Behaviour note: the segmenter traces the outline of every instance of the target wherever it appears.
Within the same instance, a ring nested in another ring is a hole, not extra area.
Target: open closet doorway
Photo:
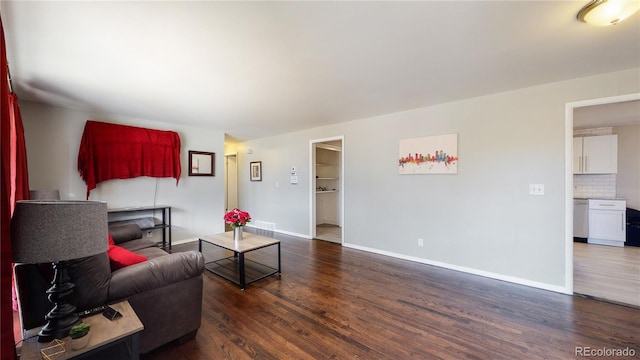
[[[313,238],[342,244],[344,231],[344,155],[344,136],[330,138],[311,140],[310,147],[311,178],[310,183],[311,205],[310,233]]]
[[[238,193],[237,170],[237,154],[229,154],[225,156],[225,175],[224,179],[225,195],[225,213],[228,211],[238,207]],[[225,223],[225,231],[232,231],[231,227]]]

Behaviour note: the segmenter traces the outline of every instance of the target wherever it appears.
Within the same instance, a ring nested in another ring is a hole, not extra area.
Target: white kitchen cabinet
[[[617,173],[618,135],[603,135],[601,136],[575,137],[573,143],[573,170],[574,174],[608,174]]]
[[[595,244],[617,246],[623,246],[626,239],[626,201],[622,200],[609,200],[589,199],[589,205],[588,222],[589,226],[588,243]]]
[[[573,174],[583,174],[582,168],[583,164],[582,165],[583,153],[583,137],[573,137]]]

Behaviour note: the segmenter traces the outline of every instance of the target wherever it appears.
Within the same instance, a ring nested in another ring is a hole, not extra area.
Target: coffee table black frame
[[[249,284],[270,276],[276,274],[281,275],[281,249],[280,240],[264,237],[255,234],[244,232],[244,239],[237,242],[233,242],[233,232],[226,232],[226,233],[200,237],[198,244],[199,251],[202,252],[202,248],[203,242],[233,252],[232,256],[227,257],[205,263],[205,269],[212,273],[236,284],[243,290]],[[245,258],[245,254],[249,252],[269,247],[277,245],[278,268],[276,268]]]

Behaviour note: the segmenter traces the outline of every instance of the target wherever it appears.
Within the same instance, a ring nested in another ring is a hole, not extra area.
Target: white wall
[[[627,206],[634,209],[640,210],[640,125],[630,125],[626,126],[614,127],[614,133],[618,135],[618,173],[616,179],[616,184],[617,196],[627,200]]]
[[[640,92],[640,68],[560,82],[317,128],[241,143],[238,147],[240,175],[240,206],[251,213],[254,220],[274,222],[277,230],[309,236],[310,167],[309,160],[309,140],[344,135],[345,169],[344,239],[345,245],[559,291],[566,291],[567,277],[565,266],[565,211],[566,197],[572,194],[565,194],[565,103],[570,102]],[[398,175],[397,164],[399,138],[458,133],[459,171],[457,175]],[[248,165],[250,161],[263,161],[263,182],[249,182]],[[529,196],[528,189],[531,183],[545,185],[545,196]],[[300,179],[299,185],[290,185],[287,180],[291,166],[296,166]],[[424,247],[417,247],[417,238],[424,238]]]
[[[63,199],[86,199],[86,185],[79,175],[77,168],[78,149],[86,120],[92,120],[136,126],[162,130],[177,131],[181,139],[181,162],[182,168],[180,180],[176,187],[176,179],[143,177],[121,180],[111,180],[98,184],[96,189],[91,191],[90,200],[107,201],[110,208],[151,205],[155,204],[172,206],[173,242],[193,238],[199,235],[224,232],[224,190],[223,186],[224,174],[224,133],[215,130],[177,125],[87,112],[48,106],[22,100],[21,107],[25,131],[29,172],[30,189],[58,189]],[[188,177],[188,150],[216,152],[215,177]],[[155,232],[154,237],[159,238],[161,232]],[[156,219],[162,215],[157,212]]]

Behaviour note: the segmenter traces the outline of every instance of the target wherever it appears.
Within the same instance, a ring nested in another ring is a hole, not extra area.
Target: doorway
[[[230,210],[238,207],[238,200],[237,165],[237,154],[225,154],[225,175],[224,179],[225,195],[225,213]],[[225,231],[232,231],[231,227],[225,223]]]
[[[310,173],[311,177],[310,182],[310,233],[312,238],[343,244],[344,230],[344,162],[344,136],[310,140]]]
[[[640,290],[640,275],[637,271],[640,267],[640,248],[628,246],[614,247],[574,242],[574,226],[574,196],[585,198],[582,178],[576,180],[573,173],[573,142],[574,128],[580,132],[596,130],[603,131],[609,130],[615,132],[629,125],[612,112],[630,104],[640,100],[640,94],[630,94],[621,96],[568,103],[565,108],[566,152],[565,172],[566,208],[566,285],[567,293],[590,296],[606,300],[639,306],[637,295]],[[617,198],[620,192],[614,185],[613,196]],[[589,115],[599,114],[600,121]],[[640,120],[636,119],[636,125],[640,126]],[[620,168],[614,177],[619,176]],[[603,116],[603,111],[609,112]],[[632,302],[627,299],[637,299]],[[595,175],[605,177],[609,175]],[[626,270],[631,270],[627,275]]]

